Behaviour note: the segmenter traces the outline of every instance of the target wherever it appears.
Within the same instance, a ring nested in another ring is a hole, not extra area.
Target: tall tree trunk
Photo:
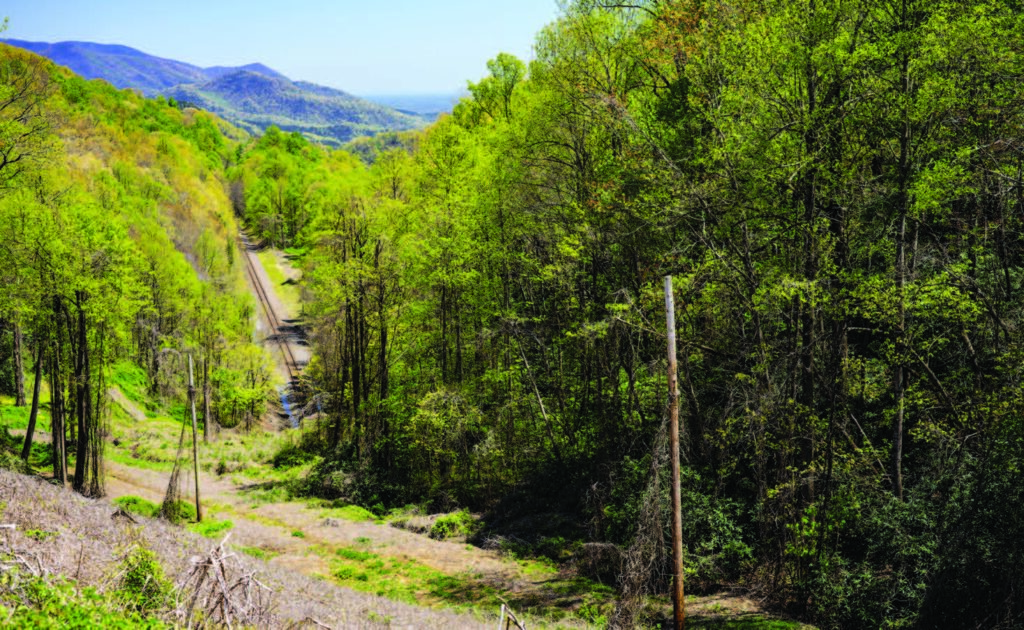
[[[89,403],[89,394],[87,386],[89,376],[88,355],[88,343],[85,312],[80,293],[77,298],[78,316],[78,333],[77,356],[75,371],[76,405],[77,433],[75,471],[72,486],[74,490],[81,493],[85,492],[86,477],[88,468],[89,440],[91,436],[88,425],[92,419],[88,417]]]
[[[53,473],[53,478],[60,481],[63,487],[67,482],[67,466],[64,417],[63,390],[60,369],[60,340],[58,331],[58,338],[55,343],[52,354],[50,370],[51,410],[52,457]]]
[[[23,336],[21,326],[18,322],[13,323],[13,354],[15,389],[15,406],[22,407],[26,405],[26,400],[24,378],[24,371],[22,355]]]
[[[42,378],[42,369],[44,344],[40,343],[37,349],[34,370],[34,378],[32,404],[22,452],[22,459],[27,462],[30,454],[35,430],[39,406],[40,389]]]
[[[903,500],[902,459],[903,447],[906,379],[905,371],[906,317],[905,288],[907,272],[906,251],[906,226],[909,207],[910,153],[911,132],[908,105],[904,103],[902,112],[897,200],[898,210],[898,229],[895,266],[898,309],[898,318],[894,335],[896,361],[893,382],[896,411],[893,429],[892,464],[892,490],[898,499]],[[905,98],[910,98],[909,53],[904,50],[900,61],[901,91]],[[909,20],[907,1],[903,0],[901,22],[905,26]]]
[[[209,364],[209,351],[203,361],[203,423],[203,434],[204,442],[210,442],[210,433],[212,432],[216,435],[216,426],[211,416],[210,401]]]
[[[820,130],[818,126],[818,77],[813,54],[809,54],[806,69],[807,127],[804,133],[804,145],[805,157],[811,164],[803,182],[804,230],[804,254],[803,269],[804,281],[810,284],[814,283],[817,272],[815,223],[818,216],[818,164],[821,147]],[[806,432],[801,438],[800,469],[808,469],[815,457],[815,424],[816,420],[814,335],[817,324],[816,307],[809,298],[801,306],[801,366],[800,401],[807,421]],[[818,42],[816,0],[809,0],[809,23],[813,33],[809,45],[814,46]],[[808,504],[815,501],[815,474],[812,469],[808,472],[807,497]]]

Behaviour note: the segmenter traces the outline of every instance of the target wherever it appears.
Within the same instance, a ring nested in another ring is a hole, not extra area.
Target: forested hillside
[[[422,128],[430,118],[357,97],[342,91],[302,81],[294,81],[259,62],[236,67],[217,66],[204,68],[183,62],[154,56],[126,46],[78,42],[45,43],[10,39],[5,43],[40,54],[88,79],[104,79],[119,88],[137,89],[149,97],[163,96],[188,106],[215,113],[250,132],[260,134],[271,126],[301,133],[314,142],[337,146],[360,136],[371,136],[378,133]]]
[[[272,126],[299,133],[314,142],[337,146],[354,138],[394,130],[409,130],[423,127],[426,121],[414,114],[400,112],[389,107],[368,101],[338,90],[249,70],[237,70],[200,83],[180,85],[163,90],[164,95],[191,106],[214,112],[254,133],[260,134]]]
[[[53,425],[52,474],[86,495],[104,494],[104,443],[110,398],[107,393],[113,366],[131,361],[144,368],[154,398],[180,397],[184,387],[186,354],[193,354],[200,373],[203,423],[211,432],[219,425],[231,426],[247,415],[261,416],[267,397],[270,374],[264,351],[251,343],[253,305],[236,258],[237,229],[223,175],[234,151],[229,136],[239,134],[211,115],[194,110],[184,111],[98,81],[88,82],[30,53],[0,44],[0,317],[3,323],[3,393],[32,408],[22,458],[29,459],[43,382],[50,397],[46,412]],[[25,392],[26,374],[32,371],[33,392]]]
[[[307,374],[321,433],[313,447],[326,457],[310,487],[319,493],[390,505],[430,498],[436,506],[488,510],[491,532],[571,551],[571,542],[612,542],[630,551],[620,588],[665,591],[664,501],[653,475],[667,474],[663,437],[666,391],[662,275],[675,276],[685,442],[683,482],[688,589],[740,583],[822,627],[1012,627],[1022,623],[1021,577],[1022,307],[1022,12],[1017,3],[977,1],[791,2],[642,1],[635,6],[579,0],[539,35],[531,64],[500,54],[461,105],[422,134],[412,150],[379,151],[369,166],[286,135],[268,133],[235,171],[238,209],[269,239],[304,256],[316,357]]]

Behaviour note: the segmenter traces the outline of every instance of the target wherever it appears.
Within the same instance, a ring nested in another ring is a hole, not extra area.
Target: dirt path
[[[231,519],[235,524],[233,542],[244,546],[258,548],[278,554],[272,561],[308,572],[326,572],[326,565],[307,551],[314,545],[349,546],[369,539],[374,547],[385,549],[388,555],[404,556],[448,574],[468,571],[496,579],[508,580],[516,577],[516,565],[500,558],[497,553],[462,544],[434,540],[422,535],[371,521],[359,522],[336,518],[325,518],[322,510],[296,502],[267,503],[255,505],[244,496],[253,486],[236,484],[228,478],[200,472],[203,503],[215,506],[206,510],[210,518]],[[108,494],[112,499],[126,495],[140,496],[156,503],[162,502],[169,473],[132,468],[111,462],[108,466]],[[302,538],[294,536],[292,532],[302,532]],[[191,487],[190,481],[182,487]]]

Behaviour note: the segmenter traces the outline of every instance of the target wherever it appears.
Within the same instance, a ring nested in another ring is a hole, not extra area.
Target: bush
[[[476,524],[476,522],[466,509],[445,515],[438,518],[431,527],[429,537],[440,540],[444,540],[455,537],[467,537],[471,534]]]
[[[145,614],[165,608],[170,600],[172,587],[159,561],[153,552],[138,545],[127,554],[120,566],[121,572],[117,593],[124,603],[127,609],[141,614]]]
[[[274,468],[290,468],[304,464],[312,460],[315,456],[311,453],[307,452],[295,444],[289,442],[283,445],[271,459],[271,463]]]
[[[169,504],[166,503],[160,507],[160,515],[167,520],[173,523],[178,524],[185,522],[194,522],[198,519],[195,507],[192,503],[180,500]]]
[[[17,595],[0,590],[0,619],[4,620],[5,627],[15,627],[41,629],[88,628],[123,629],[153,629],[167,627],[158,620],[144,617],[135,612],[118,610],[108,599],[91,588],[76,588],[75,584],[60,578],[50,581],[39,578],[31,578],[20,584]]]
[[[118,506],[130,513],[146,517],[154,518],[158,516],[160,512],[160,506],[143,498],[131,495],[125,495],[114,500],[114,505]]]

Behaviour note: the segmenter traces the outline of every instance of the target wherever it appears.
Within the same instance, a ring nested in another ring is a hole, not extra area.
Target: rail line
[[[252,284],[256,291],[257,297],[279,346],[290,383],[297,382],[299,368],[287,339],[282,329],[282,323],[276,313],[250,256],[249,241],[244,234],[240,236],[240,241],[243,246],[247,273]]]

